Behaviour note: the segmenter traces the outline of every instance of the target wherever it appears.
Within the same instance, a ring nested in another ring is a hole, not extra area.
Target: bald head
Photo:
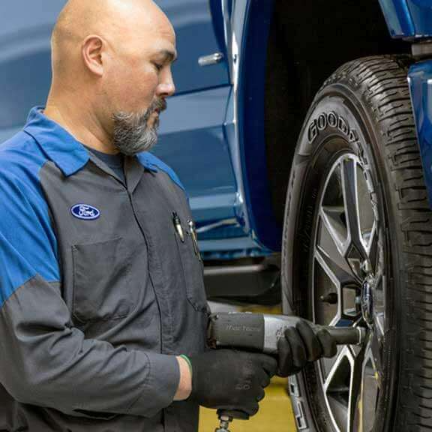
[[[94,35],[99,37],[115,51],[122,49],[133,50],[147,37],[156,31],[164,33],[174,32],[170,23],[166,16],[152,0],[69,0],[60,15],[53,32],[52,42],[54,74],[70,70],[75,63],[76,59],[74,55],[88,36]]]
[[[173,94],[175,89],[171,73],[171,64],[177,56],[175,32],[168,18],[152,0],[69,0],[59,17],[53,32],[52,39],[53,81],[48,105],[65,106],[73,114],[87,110],[92,119],[99,124],[104,134],[112,138],[115,134],[115,119],[121,118],[124,126],[124,119],[134,119],[134,123],[142,132],[146,129],[141,122],[145,121],[157,126],[159,117],[150,115],[165,108],[165,99]]]

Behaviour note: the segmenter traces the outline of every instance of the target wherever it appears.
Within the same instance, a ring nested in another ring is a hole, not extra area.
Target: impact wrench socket
[[[212,314],[209,321],[208,332],[208,343],[211,348],[233,348],[261,352],[267,354],[277,354],[279,338],[284,337],[285,329],[296,326],[300,318],[291,316],[233,312]],[[313,323],[309,323],[316,332],[322,329],[328,330],[337,345],[361,345],[366,340],[366,329],[358,327],[341,327],[321,326]],[[220,425],[215,432],[229,432],[228,427],[233,418],[245,419],[244,413],[218,411]]]

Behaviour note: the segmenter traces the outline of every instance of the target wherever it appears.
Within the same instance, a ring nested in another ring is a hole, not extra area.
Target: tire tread
[[[398,237],[402,241],[398,257],[401,267],[399,279],[404,306],[401,315],[400,329],[403,333],[400,344],[400,353],[398,387],[398,397],[394,407],[395,419],[394,432],[421,432],[432,430],[432,213],[424,178],[422,162],[418,145],[407,77],[407,69],[411,61],[408,56],[379,56],[354,60],[340,67],[324,84],[316,99],[318,100],[327,87],[334,85],[348,88],[360,101],[368,115],[384,162],[390,195],[389,199],[394,209],[396,225],[400,227]]]
[[[380,141],[391,173],[394,200],[397,206],[403,242],[401,262],[405,263],[405,270],[401,277],[406,279],[405,292],[401,294],[406,297],[407,305],[404,309],[402,354],[400,361],[399,394],[395,430],[415,432],[432,430],[432,329],[432,213],[430,209],[416,133],[407,79],[406,65],[398,59],[389,57],[377,59],[371,58],[361,61],[362,66],[341,68],[329,81],[340,80],[342,75],[349,73],[363,91],[364,101],[368,104],[381,133]]]

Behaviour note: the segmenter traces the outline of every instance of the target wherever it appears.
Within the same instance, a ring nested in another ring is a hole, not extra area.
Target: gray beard
[[[113,115],[114,125],[113,143],[120,153],[129,156],[134,156],[139,153],[148,151],[154,147],[158,141],[158,135],[157,131],[159,124],[159,118],[155,119],[153,127],[148,125],[148,121],[151,115],[155,110],[158,105],[154,103],[147,111],[141,114],[120,112]]]

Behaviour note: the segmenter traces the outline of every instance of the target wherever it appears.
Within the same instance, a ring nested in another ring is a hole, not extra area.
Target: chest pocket
[[[176,240],[179,253],[181,260],[185,285],[187,299],[194,309],[201,312],[207,312],[207,302],[204,281],[203,264],[198,251],[198,246],[194,242],[191,229],[183,226],[184,236],[184,241],[181,240],[180,236],[176,233],[174,233]]]
[[[164,174],[161,177],[164,183],[162,190],[167,204],[167,209],[172,209],[172,216],[176,215],[180,218],[179,223],[183,232],[183,240],[175,228],[175,222],[173,219],[173,232],[180,258],[187,300],[193,307],[196,311],[208,313],[209,309],[207,301],[204,280],[204,266],[199,253],[197,241],[195,243],[192,230],[188,224],[193,220],[189,205],[183,192],[176,188],[168,175]],[[172,204],[175,204],[177,211],[174,211]]]
[[[74,317],[83,322],[116,319],[125,317],[132,311],[134,299],[131,291],[130,276],[130,261],[124,239],[116,238],[95,243],[85,244],[79,244],[72,246],[73,258],[73,305],[72,310]]]

